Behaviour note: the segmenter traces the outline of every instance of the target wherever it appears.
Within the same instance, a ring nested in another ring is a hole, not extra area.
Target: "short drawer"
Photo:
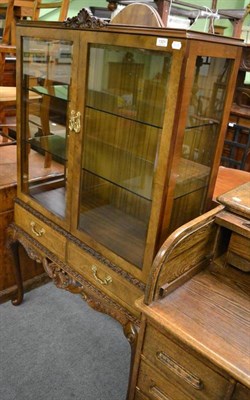
[[[54,230],[42,221],[18,205],[15,205],[15,223],[20,227],[39,243],[45,247],[63,261],[65,258],[66,238]]]
[[[236,267],[241,270],[248,272],[250,271],[250,239],[247,238],[234,232],[233,232],[231,236],[228,248],[227,258],[227,262],[235,267]]]
[[[166,378],[172,382],[183,391],[194,399],[202,399],[206,400],[211,399],[217,400],[225,398],[225,394],[231,385],[229,381],[218,372],[212,369],[204,363],[197,353],[197,358],[188,352],[150,325],[148,325],[146,329],[145,340],[142,355],[166,376]]]
[[[180,388],[175,385],[175,383],[163,378],[161,374],[152,367],[145,362],[141,361],[138,379],[137,384],[137,391],[140,391],[147,399],[154,400],[193,400],[197,398],[190,396],[183,392]]]
[[[134,400],[149,400],[149,398],[144,395],[137,386],[136,390],[135,395],[133,399]]]
[[[73,243],[69,242],[67,252],[67,263],[86,279],[124,306],[135,316],[139,317],[139,312],[134,305],[136,300],[143,295],[143,292],[137,287],[128,281],[123,277],[102,263]]]

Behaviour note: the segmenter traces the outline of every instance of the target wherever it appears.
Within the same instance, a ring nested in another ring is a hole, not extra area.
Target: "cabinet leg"
[[[131,348],[131,353],[130,368],[130,372],[128,388],[126,400],[130,400],[131,398],[130,389],[131,385],[131,381],[133,368],[135,356],[137,342],[138,336],[138,329],[135,325],[130,322],[128,322],[125,326],[123,330],[124,330],[124,334],[130,344]]]
[[[18,247],[19,249],[19,244],[16,240],[16,242],[11,242],[10,247],[12,253],[14,264],[14,272],[16,280],[17,288],[17,294],[16,299],[12,299],[12,304],[16,306],[21,304],[23,300],[23,294],[24,294],[22,277],[20,263]]]

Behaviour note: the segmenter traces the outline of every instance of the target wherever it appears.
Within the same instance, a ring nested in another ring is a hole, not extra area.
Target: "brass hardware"
[[[77,111],[75,119],[74,128],[75,133],[79,133],[81,129],[80,118],[81,115],[79,111],[78,113]]]
[[[80,119],[81,115],[81,113],[79,111],[77,112],[73,110],[72,109],[71,114],[69,121],[69,129],[70,131],[74,131],[75,133],[79,133],[81,129]]]
[[[160,361],[166,366],[174,373],[184,380],[193,387],[197,390],[201,390],[203,388],[203,384],[200,378],[194,375],[187,370],[182,366],[179,364],[165,353],[163,352],[158,352],[156,355],[159,361]]]
[[[155,399],[160,400],[170,400],[170,398],[165,395],[157,386],[154,385],[150,387],[150,392],[154,397]]]
[[[108,275],[109,276],[106,276],[103,280],[101,279],[97,276],[97,268],[94,264],[91,269],[92,269],[93,275],[96,281],[102,285],[108,285],[112,283],[112,277]]]
[[[69,119],[69,130],[72,131],[74,130],[74,124],[75,116],[75,112],[73,109],[71,112],[71,115]]]
[[[32,232],[38,237],[40,237],[44,235],[45,234],[45,230],[44,228],[38,229],[36,227],[36,223],[32,221],[30,224]]]

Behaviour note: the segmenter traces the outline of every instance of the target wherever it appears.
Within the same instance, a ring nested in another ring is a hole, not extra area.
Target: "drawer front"
[[[233,232],[230,239],[227,256],[227,262],[232,265],[242,270],[247,272],[250,271],[250,239]]]
[[[193,398],[182,391],[181,388],[177,387],[174,382],[172,382],[166,379],[157,371],[145,362],[141,361],[137,386],[141,393],[151,400],[196,400],[196,398]]]
[[[15,223],[20,227],[38,242],[41,244],[54,254],[61,260],[65,260],[66,238],[61,235],[46,224],[28,212],[18,205],[15,205]]]
[[[232,397],[232,400],[249,400],[250,398],[250,389],[249,389],[242,385],[238,383]]]
[[[143,353],[144,357],[148,360],[166,376],[168,380],[175,383],[194,399],[213,399],[215,400],[224,399],[226,393],[230,386],[230,382],[222,376],[203,363],[201,359],[195,357],[191,354],[187,352],[160,332],[150,325],[147,325]]]
[[[73,243],[69,242],[67,252],[67,262],[72,268],[97,287],[126,308],[134,315],[138,317],[140,315],[134,304],[136,300],[144,294],[139,288],[131,284],[121,276],[106,266],[77,246]]]

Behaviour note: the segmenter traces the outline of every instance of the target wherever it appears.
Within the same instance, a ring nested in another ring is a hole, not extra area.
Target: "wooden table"
[[[213,198],[216,199],[219,195],[223,194],[236,187],[240,185],[245,183],[250,182],[250,173],[248,172],[235,169],[228,168],[221,166],[220,165],[218,174],[215,188]]]

